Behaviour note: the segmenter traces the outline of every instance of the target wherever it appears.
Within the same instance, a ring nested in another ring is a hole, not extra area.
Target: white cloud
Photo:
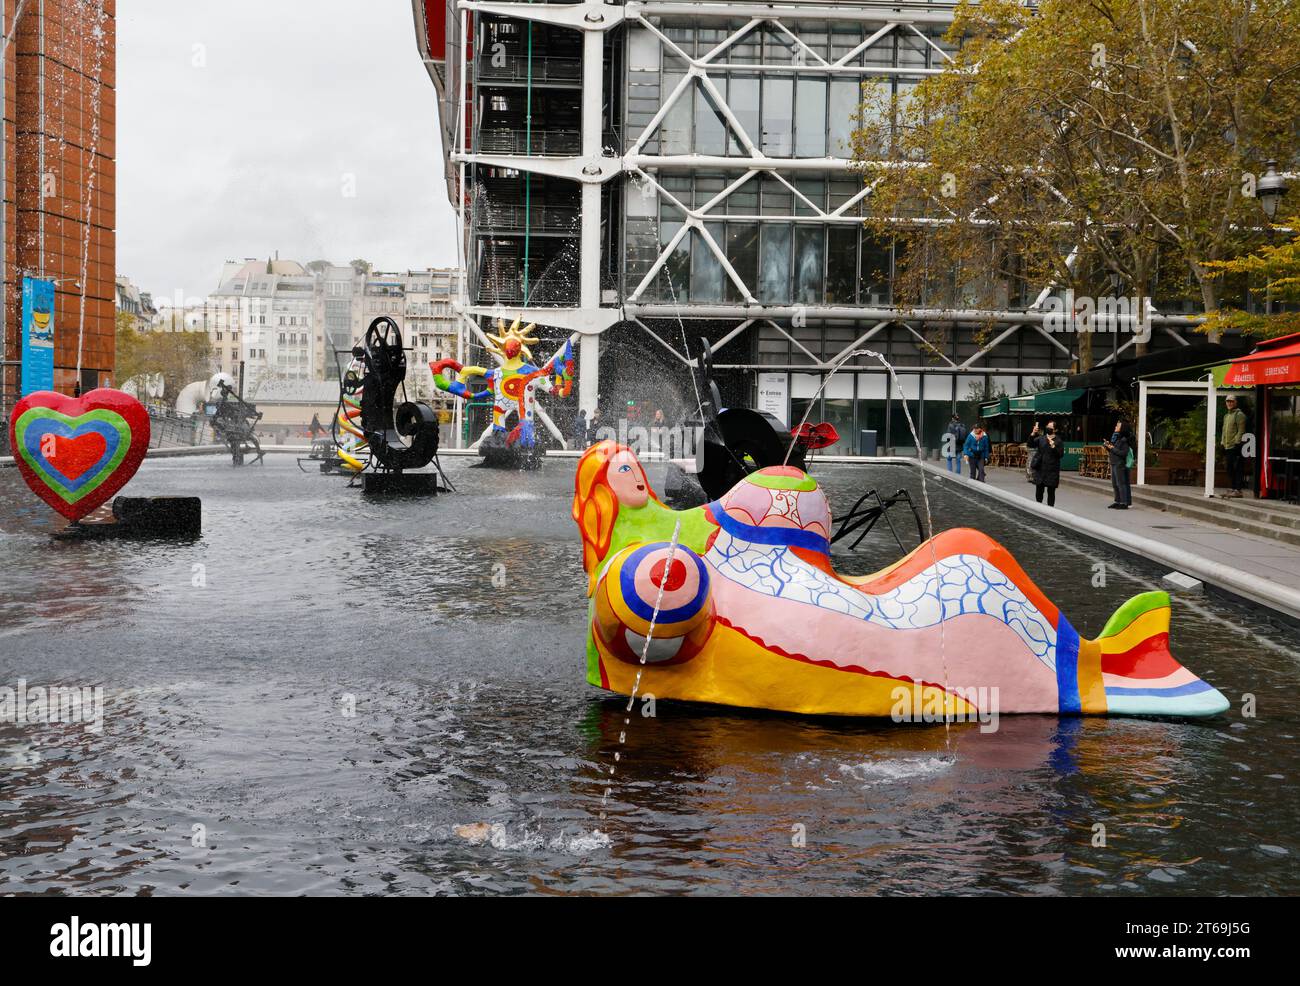
[[[117,269],[156,295],[202,295],[214,288],[223,260],[272,254],[302,261],[367,259],[383,270],[456,263],[454,220],[444,184],[435,90],[418,56],[410,0],[121,0],[117,8]],[[343,194],[346,175],[355,175],[355,198]]]

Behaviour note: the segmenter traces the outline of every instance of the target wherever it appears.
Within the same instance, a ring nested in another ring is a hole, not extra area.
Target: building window
[[[728,128],[720,110],[711,96],[698,81],[695,85],[695,150],[697,154],[720,156],[724,154],[726,149],[726,136]]]
[[[728,261],[748,288],[753,292],[757,281],[759,249],[758,242],[758,225],[751,223],[740,224],[728,222],[727,227],[725,251]],[[727,278],[727,301],[741,301],[745,298],[739,288]]]
[[[828,231],[827,270],[825,301],[831,304],[852,304],[855,300],[857,273],[856,267],[858,232],[856,226],[844,226],[831,226]]]
[[[795,302],[802,304],[814,304],[821,302],[823,291],[824,232],[820,225],[797,227],[795,238]]]
[[[796,130],[795,157],[825,157],[827,135],[826,120],[827,80],[823,77],[800,76],[797,81],[796,100]]]
[[[769,155],[776,157],[791,157],[793,128],[793,100],[794,82],[793,78],[769,75],[762,81],[762,150]]]
[[[757,146],[761,141],[759,105],[760,82],[757,76],[733,76],[728,81],[727,94],[729,106],[737,121],[751,142]],[[733,129],[729,128],[728,154],[748,156],[749,152]]]
[[[859,115],[862,98],[860,91],[860,80],[856,77],[847,79],[837,78],[830,82],[829,156],[847,158],[852,156],[852,132],[860,126]]]
[[[712,249],[699,232],[693,232],[692,236],[695,240],[693,245],[691,295],[693,300],[701,302],[719,302],[723,300],[724,280],[723,269]],[[706,229],[716,243],[724,239],[723,223],[708,223]]]
[[[792,236],[791,227],[786,225],[763,224],[760,238],[760,300],[764,302],[789,303],[790,287]]]

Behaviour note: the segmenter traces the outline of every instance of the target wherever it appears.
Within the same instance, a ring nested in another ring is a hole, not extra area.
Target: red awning
[[[1248,355],[1231,361],[1222,383],[1227,386],[1244,386],[1300,384],[1300,332],[1262,342]]]

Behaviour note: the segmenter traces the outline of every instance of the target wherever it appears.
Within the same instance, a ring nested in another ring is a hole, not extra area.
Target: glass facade
[[[626,29],[627,75],[623,125],[625,148],[652,155],[750,158],[756,152],[774,159],[850,158],[853,131],[859,126],[864,82],[885,87],[891,98],[903,98],[919,79],[896,69],[933,70],[943,58],[934,46],[909,31],[886,32],[866,45],[880,30],[872,24],[807,22],[757,24],[740,34],[748,21],[705,18],[661,23],[662,38],[648,27],[632,24]],[[724,195],[724,190],[745,173],[742,160],[734,166],[711,172],[701,167],[658,171],[657,209],[644,209],[645,185],[629,183],[628,192],[639,200],[627,207],[622,272],[623,297],[646,302],[729,304],[883,306],[892,302],[893,244],[875,242],[863,228],[864,188],[861,177],[838,165],[822,170],[759,170]],[[678,243],[658,276],[637,295],[637,290],[687,217],[683,209],[700,210],[710,202],[705,228],[736,274],[729,274],[698,230]],[[713,90],[688,74],[691,59],[701,59]],[[921,28],[932,43],[943,49],[941,24]],[[658,224],[639,218],[656,212]]]
[[[808,223],[752,220],[705,222],[705,227],[752,296],[765,304],[884,306],[892,301],[890,282],[893,266],[893,246],[879,243],[858,223]],[[697,301],[741,303],[745,294],[723,269],[697,231],[676,249],[699,260],[672,275],[678,301],[684,292]],[[659,223],[654,256],[659,255],[682,225],[682,220],[662,218]],[[641,271],[636,270],[630,253],[626,282],[633,291],[654,259],[642,250]],[[674,299],[663,282],[642,294],[643,300],[670,301]],[[648,231],[628,235],[649,236]]]
[[[828,422],[835,427],[841,439],[825,452],[844,455],[873,454],[916,455],[918,436],[922,447],[933,456],[940,448],[953,413],[969,428],[981,420],[978,400],[970,396],[1003,387],[1010,393],[1023,393],[1033,385],[1033,374],[1011,375],[957,374],[902,367],[893,379],[877,362],[877,369],[859,368],[839,371],[828,381],[823,373],[791,371],[787,376],[788,409],[786,423],[792,428],[806,420],[812,423]]]

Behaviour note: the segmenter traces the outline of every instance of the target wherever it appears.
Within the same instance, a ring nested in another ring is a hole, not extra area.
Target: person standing
[[[1108,509],[1128,509],[1131,505],[1131,490],[1129,477],[1128,456],[1134,445],[1132,429],[1124,419],[1120,418],[1116,422],[1110,439],[1102,443],[1109,453],[1112,483],[1115,500],[1112,504],[1108,505]]]
[[[599,437],[599,430],[601,426],[599,407],[595,407],[587,420],[587,426],[586,445],[590,447]]]
[[[308,429],[311,441],[314,442],[319,434],[324,432],[324,428],[319,419],[318,413],[314,413]]]
[[[666,439],[667,429],[666,420],[662,409],[656,409],[649,428],[649,434],[650,448],[654,451],[662,451]]]
[[[1032,452],[1030,463],[1030,470],[1036,489],[1036,501],[1043,503],[1045,492],[1048,507],[1054,507],[1056,491],[1059,485],[1061,461],[1063,456],[1063,444],[1057,436],[1055,422],[1049,420],[1043,433],[1036,422],[1026,445]]]
[[[1225,402],[1227,410],[1224,418],[1220,443],[1225,452],[1227,470],[1231,489],[1223,496],[1241,498],[1242,494],[1244,469],[1243,452],[1247,423],[1245,413],[1239,408],[1236,396],[1228,396]]]
[[[582,449],[586,448],[588,444],[587,438],[588,432],[588,428],[587,417],[585,409],[581,409],[576,417],[574,427],[574,437],[575,447]]]
[[[946,464],[949,472],[955,472],[960,476],[962,471],[962,458],[964,454],[964,446],[967,436],[967,430],[958,415],[953,413],[946,430],[946,436],[951,436],[946,442],[945,448],[952,454],[946,455]]]
[[[973,480],[985,482],[985,465],[991,455],[991,442],[981,425],[977,424],[967,436],[963,446],[963,454],[967,459],[970,469],[970,475]]]

